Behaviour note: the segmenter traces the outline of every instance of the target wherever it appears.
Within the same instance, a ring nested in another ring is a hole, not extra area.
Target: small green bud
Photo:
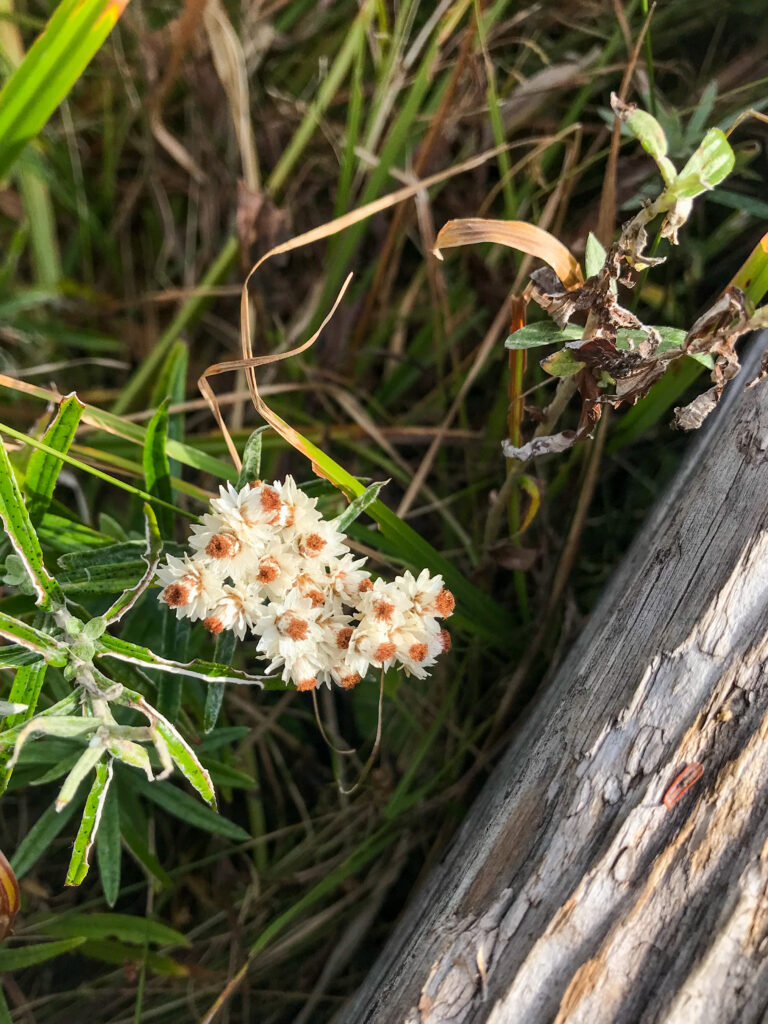
[[[89,640],[95,640],[102,636],[106,629],[107,624],[106,620],[100,617],[96,617],[88,621],[84,626],[82,632],[83,638]]]

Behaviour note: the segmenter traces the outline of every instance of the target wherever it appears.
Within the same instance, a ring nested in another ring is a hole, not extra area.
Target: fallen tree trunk
[[[538,701],[473,807],[444,859],[412,903],[360,991],[338,1016],[338,1024],[556,1024],[748,1022],[762,1020],[768,1004],[768,567],[768,383],[744,390],[747,372],[735,382],[712,426],[697,440],[674,485],[654,511],[552,686]]]

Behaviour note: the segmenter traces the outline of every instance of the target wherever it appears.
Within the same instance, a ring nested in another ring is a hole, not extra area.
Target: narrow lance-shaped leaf
[[[368,486],[363,493],[356,497],[340,515],[333,521],[339,532],[346,532],[349,525],[353,522],[371,505],[378,499],[379,491],[390,481],[378,481]]]
[[[145,482],[148,491],[168,505],[172,504],[172,493],[170,479],[170,470],[166,447],[168,431],[168,410],[169,400],[165,399],[157,409],[148,424],[143,452],[143,462]],[[158,510],[160,528],[163,536],[172,536],[173,521],[168,508],[161,506]]]
[[[164,946],[190,946],[190,941],[180,932],[158,921],[151,920],[147,917],[116,913],[83,913],[75,912],[58,915],[37,925],[38,929],[45,934],[56,936],[77,934],[92,940],[100,940],[112,937],[129,944],[142,947],[149,943]]]
[[[760,240],[730,283],[730,285],[741,289],[756,306],[768,292],[768,232]]]
[[[633,104],[624,103],[616,94],[611,93],[611,103],[614,113],[626,126],[657,164],[666,185],[671,185],[676,176],[676,169],[667,156],[668,144],[664,130],[656,119],[650,114],[638,108]]]
[[[4,445],[0,438],[0,519],[17,555],[21,561],[35,590],[37,604],[47,611],[64,604],[63,595],[58,585],[45,569],[41,547],[30,518]]]
[[[47,663],[61,667],[66,665],[69,658],[66,646],[44,632],[12,616],[0,612],[0,636],[19,644],[44,658]]]
[[[18,668],[10,694],[10,701],[26,705],[25,709],[19,713],[8,715],[3,724],[5,728],[11,728],[25,721],[33,715],[35,710],[46,672],[47,664],[43,660],[34,665]],[[11,755],[11,747],[0,750],[0,794],[4,792],[13,771],[5,767]]]
[[[62,461],[81,471],[104,481],[127,492],[159,506],[165,506],[164,500],[150,494],[117,477],[112,476],[87,463],[75,458],[70,454],[58,453],[44,442],[34,438],[5,424],[0,423],[0,434],[4,433],[27,444],[33,448],[48,452],[59,457]],[[171,505],[169,509],[188,518],[197,519],[195,514]],[[2,477],[2,469],[0,465],[0,480]]]
[[[24,744],[31,734],[37,732],[53,736],[65,738],[75,738],[84,736],[96,730],[100,724],[99,720],[63,715],[52,717],[37,716],[24,725],[16,736],[13,754],[8,764],[9,772],[14,768]]]
[[[161,745],[155,744],[163,761],[162,743],[175,764],[190,783],[210,806],[216,807],[216,800],[210,776],[201,764],[192,749],[173,725],[148,703],[142,695],[124,690],[120,700],[149,719],[151,731],[156,732],[161,741]]]
[[[158,564],[162,550],[162,542],[155,513],[149,503],[144,503],[146,548],[143,558],[147,568],[145,573],[135,586],[125,591],[103,616],[107,622],[117,622],[132,607],[151,582]]]
[[[11,859],[11,864],[18,878],[23,877],[37,861],[43,853],[47,851],[52,841],[60,833],[77,810],[78,803],[74,800],[59,813],[52,805],[48,807],[24,838]]]
[[[8,972],[23,969],[56,958],[69,951],[82,945],[86,940],[82,937],[74,937],[63,940],[39,944],[34,944],[12,949],[0,949],[0,972]]]
[[[113,774],[113,770],[111,760],[108,764],[103,762],[96,765],[96,775],[87,799],[81,822],[74,845],[65,883],[69,885],[80,885],[88,873],[92,846],[97,833]]]
[[[240,489],[247,484],[252,483],[260,478],[262,451],[262,436],[267,427],[261,427],[252,432],[246,443],[242,459],[242,465],[236,487]]]
[[[203,730],[206,734],[212,731],[216,724],[224,698],[225,683],[210,682],[206,691],[203,722]],[[230,631],[224,631],[217,636],[214,654],[214,662],[225,665],[230,665],[236,648],[236,635]]]
[[[585,266],[587,277],[591,277],[599,272],[604,265],[607,255],[606,250],[594,234],[590,231],[588,235],[585,250]]]
[[[97,744],[86,749],[73,767],[60,790],[55,803],[55,807],[58,813],[70,803],[82,782],[98,764],[105,752],[105,746],[99,741]]]
[[[119,895],[121,874],[121,855],[119,809],[119,800],[116,787],[110,787],[104,803],[100,825],[96,837],[97,861],[104,895],[108,906],[113,908]]]
[[[204,804],[197,798],[172,785],[162,782],[147,782],[143,777],[136,775],[133,779],[133,789],[162,808],[166,812],[182,820],[188,825],[238,841],[246,841],[251,838],[248,832]]]
[[[28,511],[33,526],[39,526],[50,503],[58,476],[62,466],[62,461],[51,454],[38,449],[31,454],[25,477],[24,488],[28,497]],[[63,398],[55,420],[44,434],[43,440],[52,449],[66,453],[74,439],[84,406],[74,393]]]
[[[106,635],[100,639],[97,657],[113,657],[129,663],[142,665],[168,672],[221,682],[248,683],[264,686],[266,680],[229,667],[195,659],[187,663],[180,663],[159,657],[145,648],[122,639]]]
[[[186,343],[178,338],[173,344],[164,362],[150,400],[150,407],[157,407],[167,396],[173,404],[183,402],[186,394],[186,382],[189,352]],[[183,441],[184,433],[184,413],[169,413],[168,418],[167,440]],[[169,471],[172,478],[180,476],[180,466],[178,462],[169,458]]]

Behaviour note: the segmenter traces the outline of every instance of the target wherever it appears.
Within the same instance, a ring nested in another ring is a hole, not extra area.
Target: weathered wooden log
[[[337,1017],[338,1024],[603,1024],[747,1022],[764,1020],[768,1001],[768,463],[768,382],[745,390],[746,371],[691,451],[674,484],[657,506],[556,679],[532,709],[440,864],[405,913],[362,988]]]

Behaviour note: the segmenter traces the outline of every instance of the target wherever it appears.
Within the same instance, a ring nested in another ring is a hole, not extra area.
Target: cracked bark
[[[768,1007],[768,427],[768,383],[743,390],[752,375],[746,365],[711,424],[695,443],[675,483],[654,511],[552,686],[538,699],[437,869],[411,904],[360,991],[335,1019],[340,1024],[688,1024],[762,1021]],[[668,809],[662,800],[684,767],[702,765],[700,779]],[[767,338],[751,347],[755,363]]]

